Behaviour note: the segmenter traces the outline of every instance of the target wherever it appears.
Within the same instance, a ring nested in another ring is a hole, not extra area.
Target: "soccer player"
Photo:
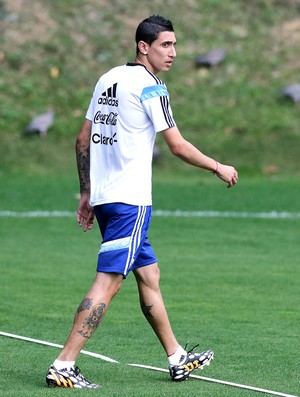
[[[168,358],[170,376],[175,382],[187,379],[193,370],[208,365],[213,358],[213,350],[206,350],[201,353],[196,353],[192,350],[186,351],[178,342],[172,330],[161,294],[159,284],[160,273],[156,258],[147,236],[151,218],[152,155],[156,134],[161,133],[172,154],[189,164],[212,172],[225,182],[229,188],[237,183],[238,173],[232,166],[224,165],[205,155],[183,137],[177,127],[172,114],[167,87],[156,75],[160,72],[168,72],[176,56],[176,40],[172,22],[160,16],[151,16],[140,23],[136,31],[136,57],[135,62],[113,68],[101,77],[96,86],[84,121],[76,142],[76,150],[81,196],[77,213],[77,221],[84,231],[90,230],[93,226],[95,214],[102,236],[102,242],[99,250],[96,276],[90,290],[77,309],[72,330],[62,350],[47,372],[46,379],[48,385],[69,388],[96,388],[101,386],[87,380],[74,365],[78,354],[95,331],[106,313],[110,303],[119,290],[124,279],[132,272],[136,278],[142,311],[158,338]]]

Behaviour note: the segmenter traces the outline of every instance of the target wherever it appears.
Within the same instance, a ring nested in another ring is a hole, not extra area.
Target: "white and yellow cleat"
[[[211,361],[214,357],[214,352],[211,350],[207,350],[201,353],[194,353],[192,348],[192,350],[188,351],[186,357],[184,361],[178,365],[170,365],[169,370],[172,380],[177,381],[181,381],[185,380],[189,377],[190,373],[197,369],[203,369],[204,366],[209,366]]]
[[[80,372],[79,368],[77,367],[69,369],[58,370],[52,365],[48,370],[46,377],[46,382],[49,388],[50,387],[75,388],[100,388],[102,385],[92,383],[85,378]]]

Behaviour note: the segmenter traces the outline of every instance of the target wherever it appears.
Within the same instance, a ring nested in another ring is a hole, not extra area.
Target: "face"
[[[152,42],[151,46],[145,43],[144,50],[146,56],[148,69],[154,73],[165,72],[169,70],[172,65],[173,61],[176,56],[176,52],[175,47],[176,43],[175,32],[160,32],[157,39]]]

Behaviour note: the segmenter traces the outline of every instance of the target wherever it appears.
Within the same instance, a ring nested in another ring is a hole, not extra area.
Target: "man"
[[[132,270],[137,282],[142,311],[156,334],[168,357],[170,375],[173,380],[180,381],[187,379],[193,370],[208,365],[213,358],[213,353],[210,349],[200,353],[184,350],[176,340],[169,321],[159,287],[159,270],[156,258],[147,236],[151,215],[151,166],[153,149],[156,133],[161,133],[171,152],[187,163],[213,172],[230,187],[237,183],[238,175],[233,167],[222,164],[203,154],[190,143],[183,138],[176,126],[169,103],[169,96],[166,85],[155,75],[159,72],[165,72],[169,70],[176,56],[176,40],[172,23],[160,16],[151,16],[140,23],[136,32],[136,61],[114,68],[100,78],[97,84],[84,122],[76,142],[76,150],[81,196],[77,214],[78,223],[86,231],[92,228],[95,214],[103,237],[98,257],[97,274],[91,288],[77,310],[71,332],[63,349],[48,371],[46,381],[49,386],[84,388],[96,388],[101,386],[90,382],[73,366],[80,351],[99,325],[105,314],[111,301],[118,291],[123,281]]]

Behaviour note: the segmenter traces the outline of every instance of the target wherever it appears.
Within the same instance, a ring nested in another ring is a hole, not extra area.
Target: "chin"
[[[160,69],[161,72],[168,72],[171,66],[172,65],[168,66],[165,66]]]

